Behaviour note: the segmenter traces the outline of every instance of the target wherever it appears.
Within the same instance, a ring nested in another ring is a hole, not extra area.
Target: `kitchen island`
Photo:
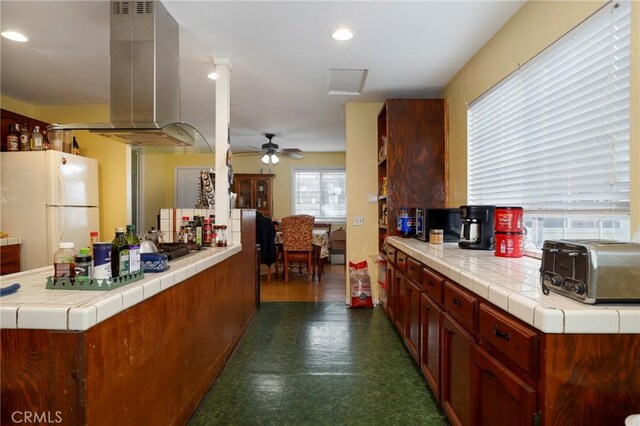
[[[435,395],[453,424],[623,424],[626,417],[640,412],[640,375],[637,370],[640,357],[640,303],[586,305],[554,293],[545,296],[540,287],[540,260],[526,257],[515,259],[497,257],[490,251],[462,250],[454,243],[434,245],[412,239],[389,237],[386,251],[388,265],[381,300],[388,317],[395,326]]]
[[[3,277],[2,286],[18,281],[22,287],[16,294],[2,298],[1,312],[2,366],[2,424],[24,423],[27,418],[69,424],[185,424],[229,358],[255,312],[256,301],[255,212],[250,210],[233,210],[232,215],[233,244],[225,248],[210,248],[171,262],[169,270],[156,274],[148,273],[143,280],[106,292],[86,291],[44,290],[42,278],[51,274],[51,267]]]

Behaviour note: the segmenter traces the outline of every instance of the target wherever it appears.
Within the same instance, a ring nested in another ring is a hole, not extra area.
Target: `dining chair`
[[[283,252],[283,261],[285,282],[288,282],[289,266],[289,262],[295,261],[307,263],[307,268],[308,282],[312,281],[313,244],[312,239],[313,229],[315,218],[309,215],[293,215],[281,219],[280,227],[282,232]]]

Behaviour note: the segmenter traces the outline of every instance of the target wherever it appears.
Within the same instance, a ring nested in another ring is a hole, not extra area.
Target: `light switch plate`
[[[354,216],[354,225],[357,226],[363,226],[364,222],[364,220],[363,216]]]

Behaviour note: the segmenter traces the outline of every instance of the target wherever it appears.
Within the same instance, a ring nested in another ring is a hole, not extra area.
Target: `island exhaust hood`
[[[163,146],[208,147],[206,140],[195,127],[179,121],[180,88],[179,73],[179,29],[178,24],[159,1],[119,1],[111,0],[110,5],[110,123],[75,123],[49,126],[53,129],[88,130],[135,146]]]

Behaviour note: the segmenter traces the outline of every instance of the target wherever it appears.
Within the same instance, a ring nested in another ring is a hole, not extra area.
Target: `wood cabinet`
[[[9,274],[20,272],[21,268],[20,263],[20,254],[21,244],[11,244],[13,245],[0,246],[0,275],[4,275]]]
[[[640,357],[640,335],[636,333],[586,334],[549,334],[539,331],[471,291],[412,258],[395,246],[387,245],[384,250],[388,260],[387,278],[390,285],[387,314],[401,336],[409,352],[416,360],[435,397],[441,403],[450,422],[455,425],[476,425],[597,424],[623,424],[627,416],[640,411],[640,376],[637,372],[637,361]]]
[[[0,109],[0,119],[1,117],[0,131],[1,141],[0,145],[2,151],[6,151],[6,141],[9,125],[16,123],[22,125],[26,124],[29,132],[33,132],[34,126],[40,126],[40,130],[46,130],[46,126],[50,124],[45,122],[10,111],[4,109]]]
[[[274,174],[235,174],[234,179],[233,192],[237,194],[236,203],[236,208],[242,208],[255,209],[265,216],[273,218],[273,184]]]
[[[378,221],[379,250],[382,250],[385,235],[397,235],[396,229],[397,215],[400,207],[443,207],[445,202],[445,151],[447,132],[447,105],[445,99],[387,99],[379,114],[377,122],[378,138]]]

